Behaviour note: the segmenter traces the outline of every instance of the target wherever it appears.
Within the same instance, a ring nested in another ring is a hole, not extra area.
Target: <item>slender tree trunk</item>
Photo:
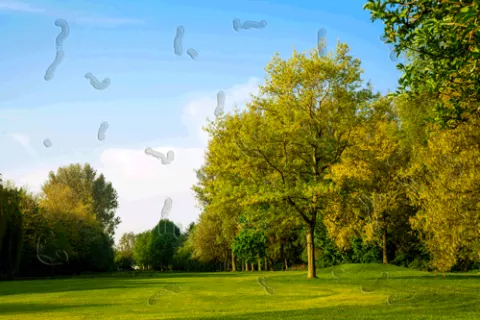
[[[235,272],[236,270],[236,266],[235,255],[232,249],[231,255],[231,259],[232,259],[231,263],[232,267],[232,272]]]
[[[268,260],[266,256],[264,258],[265,271],[268,271]]]
[[[286,270],[285,266],[286,268],[286,259],[285,254],[284,245],[282,242],[280,250],[281,252],[281,259],[284,263],[284,265],[282,267],[282,271],[285,271]]]
[[[315,223],[312,223],[308,225],[306,237],[307,242],[308,262],[308,278],[316,278],[315,254],[314,239],[314,233]],[[314,214],[311,220],[315,221],[316,218]]]
[[[245,271],[247,271],[248,273],[249,269],[248,260],[247,262],[245,259]]]
[[[227,260],[224,260],[224,272],[228,271],[227,270]]]
[[[241,262],[241,271],[244,272],[245,270],[245,263],[243,259],[239,262]]]
[[[270,269],[271,271],[275,271],[275,269],[274,260],[272,259],[268,259],[269,261]]]
[[[258,259],[258,271],[262,271],[261,263],[261,259],[259,257]]]
[[[383,264],[388,264],[387,249],[387,232],[385,229],[382,236],[382,240],[383,258]]]
[[[254,263],[251,263],[251,271],[254,271],[255,267],[254,268]]]
[[[284,257],[284,267],[283,265],[284,271],[286,271],[288,270],[288,263],[286,255]]]

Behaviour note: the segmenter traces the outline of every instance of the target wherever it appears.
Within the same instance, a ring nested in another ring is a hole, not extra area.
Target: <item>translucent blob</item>
[[[182,287],[178,285],[174,284],[172,285],[168,285],[164,287],[164,289],[171,292],[178,293],[182,290]]]
[[[176,35],[174,39],[174,53],[177,55],[181,56],[183,53],[183,38],[185,30],[183,26],[181,25],[177,27],[176,31]]]
[[[90,84],[96,89],[99,90],[103,90],[107,88],[110,84],[110,80],[109,78],[105,78],[102,82],[99,82],[97,78],[90,73],[86,73],[85,76],[85,78],[90,80]]]
[[[217,94],[217,106],[214,112],[214,113],[216,117],[220,116],[224,112],[225,98],[225,94],[223,91],[219,91]]]
[[[267,23],[265,20],[262,20],[257,22],[255,21],[247,21],[242,24],[241,28],[246,30],[252,28],[258,29],[262,29],[266,27]]]
[[[146,154],[154,157],[161,160],[162,164],[169,164],[174,161],[175,156],[173,151],[168,151],[167,154],[166,158],[165,155],[158,151],[156,151],[149,147],[148,146],[145,150],[145,152]]]
[[[49,140],[48,138],[43,141],[44,146],[48,148],[52,146],[52,144],[50,140],[50,138]]]
[[[233,22],[232,21],[234,31],[239,32],[239,31],[241,27],[241,23],[239,19],[234,19]]]
[[[63,43],[65,40],[69,35],[69,27],[68,22],[62,19],[56,19],[55,24],[57,26],[61,28],[61,32],[60,33],[57,37],[56,40],[56,44],[57,48],[61,48],[63,47]]]
[[[317,35],[317,45],[319,53],[319,56],[325,56],[326,54],[326,40],[325,35],[326,37],[327,32],[325,28],[322,28],[318,30]]]
[[[98,140],[102,141],[106,139],[106,131],[109,127],[109,126],[108,122],[102,122],[98,130],[97,136]]]
[[[333,269],[331,273],[333,275],[331,276],[338,279],[339,277],[338,275],[337,277],[337,272],[338,274],[341,273],[345,273],[345,270],[343,268],[339,268],[338,270]],[[338,271],[339,270],[341,271]]]
[[[273,294],[275,293],[275,289],[274,288],[269,286],[266,281],[265,278],[261,277],[259,277],[258,279],[257,277],[257,282],[263,287],[268,294]]]
[[[69,261],[69,257],[65,250],[54,250],[51,245],[47,245],[46,241],[42,241],[42,235],[40,235],[37,242],[37,259],[43,264],[51,266],[61,265]],[[52,230],[51,233],[52,237],[55,236]]]
[[[197,56],[198,58],[198,53],[195,49],[191,48],[190,47],[187,51],[187,55],[189,55],[192,60],[196,60]]]
[[[161,212],[161,218],[163,219],[167,219],[171,210],[173,205],[173,201],[171,198],[167,197],[164,202],[164,205]]]
[[[385,44],[386,44],[388,45],[389,52],[389,56],[390,60],[394,62],[398,60],[397,54],[395,53],[394,48],[395,48],[393,44],[389,43],[388,44],[387,43],[388,38],[386,36],[382,35],[380,37],[379,35],[379,40]]]
[[[59,49],[58,49],[56,53],[55,59],[52,64],[48,67],[44,76],[44,80],[47,81],[53,79],[55,71],[59,64],[63,61],[64,55],[64,54],[63,50]]]
[[[56,50],[57,50],[55,59],[52,64],[48,67],[44,76],[44,80],[47,81],[53,79],[55,71],[59,64],[63,61],[64,55],[63,48],[63,44],[64,40],[68,37],[69,33],[69,25],[65,20],[61,19],[57,19],[54,24],[62,29],[61,30],[56,39]]]
[[[162,291],[156,293],[150,296],[147,300],[147,304],[150,306],[157,304],[160,301],[161,297],[166,295],[166,293],[163,289]]]

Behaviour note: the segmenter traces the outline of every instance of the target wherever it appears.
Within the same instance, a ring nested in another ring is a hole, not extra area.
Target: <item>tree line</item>
[[[11,279],[17,276],[29,277],[46,276],[57,274],[70,274],[88,271],[106,271],[114,268],[114,243],[113,238],[116,226],[120,223],[120,219],[114,215],[117,207],[117,194],[111,183],[105,180],[103,174],[98,175],[90,165],[75,164],[59,168],[56,173],[50,171],[48,179],[43,185],[40,194],[33,194],[25,188],[17,188],[10,180],[0,186],[0,279]]]
[[[276,54],[266,68],[266,80],[243,110],[239,109],[210,121],[205,129],[210,136],[203,166],[197,170],[198,183],[192,187],[202,210],[197,222],[191,224],[183,234],[171,221],[161,220],[151,229],[139,234],[125,233],[116,249],[112,249],[112,236],[119,219],[114,217],[117,199],[113,187],[87,165],[61,168],[55,176],[52,172],[39,197],[32,196],[22,189],[1,189],[0,226],[0,272],[9,277],[18,265],[21,274],[27,274],[28,266],[37,266],[43,272],[76,266],[76,270],[128,269],[201,271],[228,270],[286,270],[297,264],[306,263],[309,278],[315,278],[317,268],[344,263],[379,262],[442,272],[480,268],[480,143],[479,66],[480,51],[477,19],[480,9],[476,2],[371,0],[364,7],[371,12],[372,20],[380,20],[385,24],[384,37],[406,60],[396,66],[402,71],[397,92],[386,95],[375,92],[371,84],[362,80],[361,61],[350,55],[348,45],[339,42],[334,53],[324,56],[316,49],[306,53],[293,52],[292,57],[284,60]],[[56,238],[58,245],[54,253],[59,260],[68,255],[70,263],[60,266],[46,266],[35,253],[39,236]]]
[[[192,237],[196,254],[208,260],[236,261],[261,263],[278,258],[279,247],[284,254],[287,246],[294,252],[296,243],[304,252],[295,255],[308,264],[308,278],[316,277],[316,264],[323,266],[343,262],[378,261],[442,272],[480,268],[480,186],[479,163],[480,121],[478,61],[480,54],[477,19],[480,9],[476,2],[370,0],[364,7],[371,12],[372,20],[380,20],[385,24],[384,36],[395,48],[396,54],[405,54],[405,62],[397,64],[403,74],[399,80],[400,86],[396,92],[383,96],[362,80],[360,61],[351,56],[347,44],[338,43],[335,53],[319,57],[319,49],[308,53],[295,53],[285,61],[277,55],[267,67],[265,83],[242,111],[238,110],[210,123],[206,129],[210,137],[204,165],[198,171],[199,183],[193,187],[204,209]]]

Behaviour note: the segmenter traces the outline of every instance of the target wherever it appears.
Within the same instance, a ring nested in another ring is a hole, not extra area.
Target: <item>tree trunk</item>
[[[261,259],[259,257],[258,259],[258,271],[262,271],[261,263]]]
[[[382,236],[382,241],[383,259],[383,264],[388,264],[387,249],[387,232],[385,229]]]
[[[236,266],[235,255],[232,249],[231,255],[231,259],[232,259],[231,263],[232,267],[232,272],[235,272],[236,270]]]
[[[268,262],[267,264],[268,260],[266,256],[264,258],[265,271],[268,271]]]
[[[288,270],[288,263],[286,255],[284,257],[284,267],[283,265],[284,271],[286,271]]]
[[[247,271],[248,273],[249,269],[248,261],[245,261],[245,271]]]
[[[281,252],[281,259],[284,263],[282,267],[282,271],[285,271],[286,270],[285,266],[287,265],[286,262],[285,252],[284,248],[284,244],[282,242],[280,250]]]
[[[226,272],[227,270],[227,260],[224,260],[224,270],[222,271]]]
[[[254,271],[255,267],[254,269],[254,263],[251,263],[251,271]]]
[[[241,262],[241,271],[244,272],[245,270],[245,263],[243,259],[239,262]]]
[[[314,231],[315,225],[316,224],[312,223],[308,225],[306,237],[307,242],[308,262],[308,273],[307,277],[310,278],[316,278],[315,254],[314,239]]]

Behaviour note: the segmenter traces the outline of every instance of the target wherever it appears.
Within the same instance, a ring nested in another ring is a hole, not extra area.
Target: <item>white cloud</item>
[[[139,19],[123,18],[98,17],[94,18],[95,17],[80,17],[75,19],[75,22],[84,24],[93,25],[113,26],[128,25],[140,25],[145,23],[144,21]]]
[[[208,138],[208,134],[201,128],[208,123],[204,119],[214,120],[214,111],[217,105],[217,92],[213,92],[194,99],[187,104],[182,115],[182,121],[189,131],[190,135],[198,138],[204,147],[207,147]],[[225,105],[224,112],[227,113],[233,111],[235,105],[238,107],[244,106],[246,102],[250,100],[250,94],[258,94],[258,86],[261,80],[257,78],[250,78],[247,84],[240,85],[236,85],[229,89],[223,90],[225,94]]]
[[[99,16],[95,17],[89,16],[85,16],[79,12],[42,8],[33,6],[25,2],[8,0],[0,0],[0,10],[22,13],[33,14],[41,14],[58,18],[60,16],[61,16],[68,21],[72,21],[79,24],[113,27],[124,25],[135,25],[144,24],[144,21],[140,19],[121,17],[117,17]]]
[[[29,136],[25,134],[15,133],[12,133],[8,134],[12,139],[20,144],[29,155],[37,159],[38,155],[34,148],[31,145]]]
[[[173,206],[169,218],[186,226],[197,218],[199,211],[191,186],[198,182],[194,170],[199,168],[204,162],[204,155],[208,137],[201,129],[207,117],[213,120],[217,92],[210,92],[197,95],[186,104],[181,115],[183,124],[188,127],[189,135],[185,138],[172,137],[174,142],[160,142],[155,145],[145,145],[141,148],[112,148],[104,150],[96,157],[87,160],[100,172],[104,174],[107,180],[111,181],[119,196],[119,208],[116,214],[123,220],[116,233],[117,241],[122,233],[132,231],[136,233],[152,228],[159,220],[165,198],[170,197],[173,201]],[[49,172],[67,164],[57,159],[49,159],[48,162],[34,168],[11,172],[8,178],[14,179],[18,185],[28,185],[32,191],[39,191]],[[259,79],[253,77],[245,84],[223,89],[226,96],[225,105],[225,112],[231,112],[236,104],[239,108],[250,100],[250,94],[258,92]],[[174,151],[175,159],[171,164],[163,165],[159,159],[146,155],[144,151],[146,147],[150,147],[165,154],[170,150]],[[16,137],[18,142],[28,143],[28,139]],[[70,158],[69,163],[79,162]]]
[[[15,1],[3,0],[5,1],[0,1],[0,10],[5,10],[21,12],[30,13],[44,13],[46,9],[38,8],[34,7],[26,3]]]

